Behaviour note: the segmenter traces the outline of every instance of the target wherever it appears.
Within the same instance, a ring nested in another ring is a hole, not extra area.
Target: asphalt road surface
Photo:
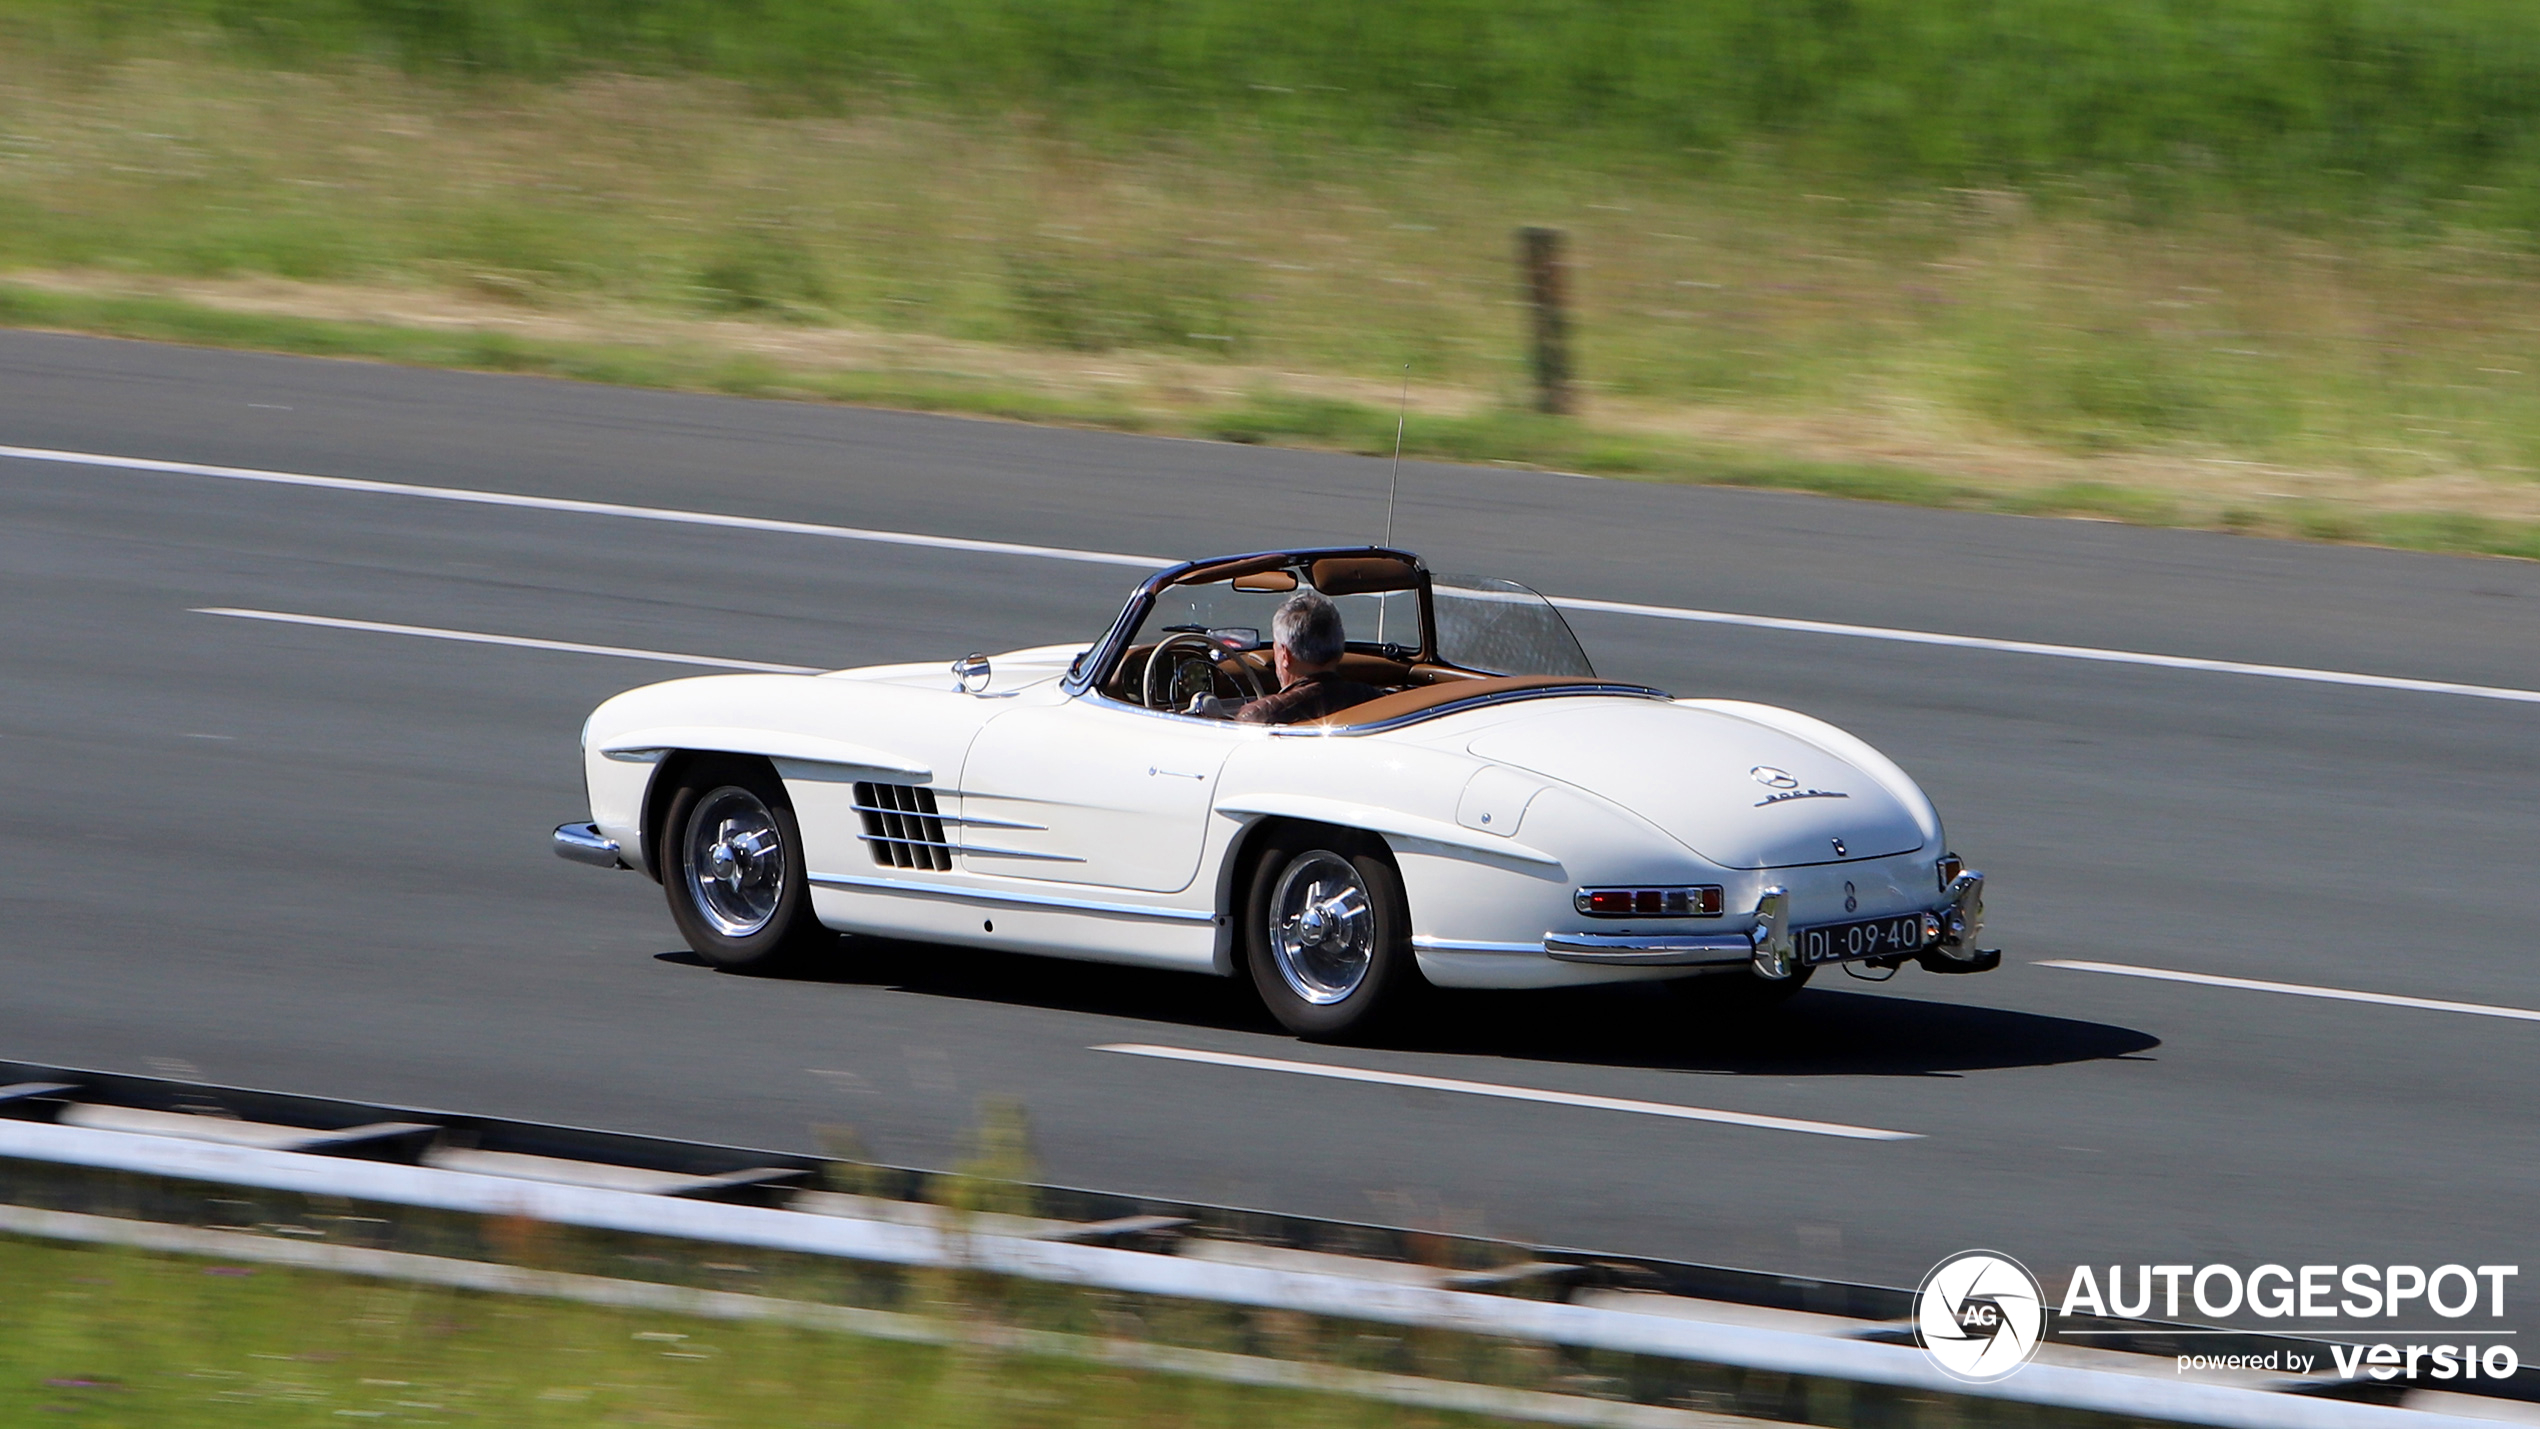
[[[1574,617],[1604,674],[1812,711],[1880,744],[1933,792],[1958,848],[1989,873],[1998,974],[1865,983],[1826,973],[1781,1015],[1739,1028],[1692,1024],[1654,990],[1457,997],[1394,1046],[1300,1045],[1221,981],[910,945],[848,945],[828,977],[787,982],[716,974],[682,955],[654,885],[553,859],[546,830],[581,813],[575,734],[595,701],[683,669],[627,657],[199,615],[216,606],[829,668],[1093,637],[1138,575],[1120,565],[12,458],[0,467],[0,1055],[729,1142],[955,1164],[991,1098],[1023,1105],[1049,1180],[1908,1286],[1948,1252],[1986,1245],[2053,1275],[2076,1262],[2525,1264],[2534,1256],[2540,1035],[2540,1000],[2540,703],[1611,614]],[[15,334],[0,336],[0,444],[1160,556],[1371,539],[1384,523],[1382,462],[864,411]],[[1396,537],[1441,568],[1507,575],[1557,595],[2522,689],[2540,688],[2540,566],[1421,464],[1404,467]],[[1915,1140],[1859,1140],[1100,1052],[1139,1043],[1909,1131]],[[2452,1009],[2123,976],[2047,962],[2112,964],[2462,1004]],[[2508,1296],[2540,1304],[2534,1265]]]

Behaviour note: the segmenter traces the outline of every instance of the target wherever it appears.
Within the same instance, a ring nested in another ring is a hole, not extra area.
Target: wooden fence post
[[[1519,231],[1519,256],[1532,316],[1532,364],[1536,387],[1536,409],[1546,413],[1568,416],[1573,410],[1566,302],[1566,265],[1563,259],[1561,230],[1530,225]]]

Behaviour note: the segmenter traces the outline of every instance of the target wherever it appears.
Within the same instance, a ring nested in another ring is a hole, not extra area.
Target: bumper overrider
[[[602,834],[594,824],[586,822],[560,825],[553,831],[552,846],[557,856],[566,860],[602,868],[624,870],[632,867],[623,860],[618,842]]]
[[[1758,977],[1777,982],[1795,976],[1803,969],[1798,933],[1789,920],[1790,893],[1780,885],[1764,889],[1751,928],[1719,933],[1632,933],[1552,932],[1544,937],[1544,951],[1556,961],[1614,966],[1730,969],[1745,965]],[[1890,952],[1841,953],[1816,959],[1807,966],[1858,961],[1895,967],[1909,959],[1934,973],[1960,974],[1990,971],[2000,965],[2001,950],[1978,948],[1982,936],[1984,874],[1970,870],[1956,876],[1937,905],[1918,914],[1921,921],[1921,939],[1915,948]]]

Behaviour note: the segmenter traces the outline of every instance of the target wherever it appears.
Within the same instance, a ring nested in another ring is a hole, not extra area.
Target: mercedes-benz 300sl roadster
[[[600,705],[582,734],[591,819],[554,831],[560,856],[655,878],[689,947],[722,968],[764,968],[834,945],[823,929],[1247,977],[1282,1024],[1307,1037],[1349,1035],[1423,985],[1509,989],[1666,979],[1711,1002],[1769,1004],[1834,963],[1880,978],[1911,962],[1938,974],[1987,971],[2000,955],[1981,948],[1984,880],[1949,851],[1933,803],[1892,761],[1845,731],[1793,711],[1600,679],[1555,607],[1511,581],[1436,577],[1411,553],[1354,548],[1279,551],[1186,563],[1147,578],[1098,641],[926,664],[680,679],[631,690]]]

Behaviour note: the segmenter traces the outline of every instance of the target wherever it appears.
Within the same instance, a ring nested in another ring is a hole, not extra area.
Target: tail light
[[[1946,853],[1939,859],[1937,867],[1939,889],[1945,892],[1964,870],[1965,866],[1963,860],[1955,853]]]
[[[1574,895],[1574,908],[1585,915],[1603,917],[1717,917],[1723,908],[1723,888],[1707,886],[1580,888]]]

